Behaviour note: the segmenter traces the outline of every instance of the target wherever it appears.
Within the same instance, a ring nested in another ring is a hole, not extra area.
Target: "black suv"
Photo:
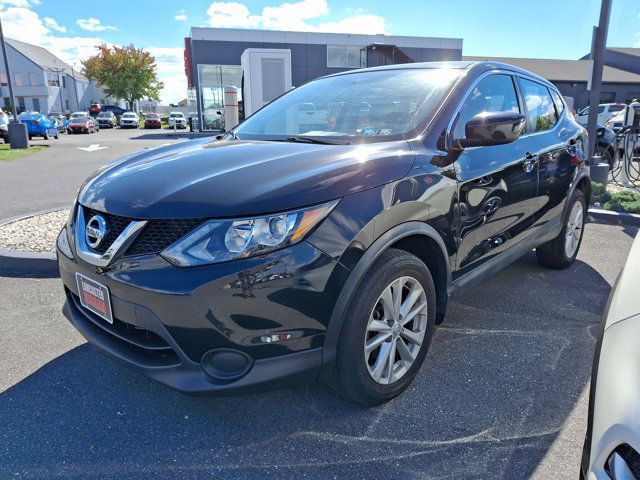
[[[231,393],[327,378],[347,397],[367,405],[385,402],[402,392],[414,379],[427,353],[435,325],[443,320],[449,301],[534,248],[541,264],[553,268],[566,268],[574,261],[580,245],[591,187],[584,159],[585,130],[575,122],[556,87],[536,75],[506,64],[457,62],[399,65],[348,72],[321,78],[292,91],[264,107],[218,141],[199,139],[132,155],[98,170],[81,188],[72,215],[58,238],[59,266],[67,298],[64,314],[91,343],[149,376],[184,392]]]

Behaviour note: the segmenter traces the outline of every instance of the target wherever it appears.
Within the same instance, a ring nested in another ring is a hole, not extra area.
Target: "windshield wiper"
[[[310,137],[298,136],[293,136],[279,141],[283,141],[295,143],[323,144],[328,145],[348,145],[352,143],[348,141],[340,141],[324,139]]]

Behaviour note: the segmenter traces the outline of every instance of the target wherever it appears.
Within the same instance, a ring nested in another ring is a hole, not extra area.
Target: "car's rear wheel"
[[[388,401],[403,392],[411,383],[419,371],[431,342],[435,321],[435,288],[429,269],[419,258],[402,250],[390,249],[382,254],[372,267],[351,302],[340,337],[334,385],[339,393],[358,403],[373,405]]]
[[[569,207],[565,216],[563,227],[559,235],[552,240],[536,248],[536,254],[539,262],[543,265],[550,268],[561,269],[566,268],[573,263],[578,253],[582,241],[585,221],[587,212],[586,205],[586,200],[584,194],[581,190],[576,189],[572,195],[568,203]]]

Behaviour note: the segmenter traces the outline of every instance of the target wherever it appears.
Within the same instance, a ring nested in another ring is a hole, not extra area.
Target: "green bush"
[[[592,183],[592,203],[601,207],[607,210],[630,213],[640,214],[640,195],[629,190],[613,193],[607,192],[604,185],[597,183]]]
[[[601,205],[601,206],[605,204],[610,198],[610,196],[606,189],[606,186],[600,183],[592,183],[592,191],[591,200],[593,204]]]
[[[611,193],[610,199],[604,204],[604,208],[609,210],[621,212],[640,214],[640,195],[629,191],[624,191],[612,194]]]

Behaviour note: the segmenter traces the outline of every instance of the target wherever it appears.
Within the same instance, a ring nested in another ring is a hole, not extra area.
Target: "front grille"
[[[83,206],[84,210],[85,221],[88,223],[91,218],[95,215],[99,215],[103,217],[107,225],[107,233],[105,237],[98,247],[93,250],[99,253],[104,253],[118,237],[130,223],[131,219],[124,217],[118,216],[96,211]]]
[[[204,219],[179,219],[175,220],[149,220],[138,236],[124,254],[126,256],[132,256],[159,253],[178,240],[202,223]],[[100,212],[83,206],[87,223],[93,215],[100,215],[104,218],[107,225],[107,235],[95,251],[99,253],[104,253],[131,222],[137,219]]]
[[[155,253],[160,252],[181,238],[203,222],[201,219],[189,219],[185,220],[150,220],[145,226],[140,234],[126,252],[126,256],[130,256]]]

